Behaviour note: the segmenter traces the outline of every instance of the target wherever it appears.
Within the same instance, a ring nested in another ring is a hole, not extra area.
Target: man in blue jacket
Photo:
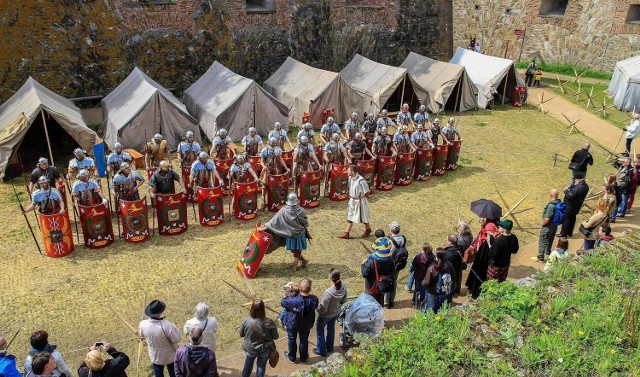
[[[288,296],[282,299],[281,304],[286,311],[283,320],[284,324],[287,329],[288,341],[288,352],[283,353],[292,364],[296,361],[296,349],[299,349],[301,363],[306,362],[309,357],[308,348],[308,338],[315,322],[315,312],[319,301],[317,297],[311,293],[311,289],[312,283],[311,279],[305,278],[300,283],[300,294],[290,297]],[[300,343],[298,348],[297,339],[299,338]]]
[[[5,336],[2,334],[0,334],[0,377],[22,377],[21,373],[17,370],[15,356],[7,354],[8,343]]]

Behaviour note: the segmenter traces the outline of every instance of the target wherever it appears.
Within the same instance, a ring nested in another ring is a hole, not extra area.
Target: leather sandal
[[[372,230],[373,229],[370,228],[366,229],[364,233],[361,236],[361,238],[365,238],[369,236],[372,232]]]
[[[349,232],[345,232],[337,236],[337,238],[346,239],[350,239]]]

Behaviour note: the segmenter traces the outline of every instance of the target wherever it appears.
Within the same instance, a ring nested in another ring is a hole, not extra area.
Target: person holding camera
[[[363,223],[365,226],[365,230],[361,237],[362,238],[368,237],[372,231],[370,225],[370,213],[368,203],[368,198],[371,194],[371,191],[366,180],[357,171],[355,165],[349,165],[348,169],[349,197],[347,216],[347,223],[344,232],[336,237],[349,240],[350,236],[349,234],[353,226],[353,223]]]
[[[107,342],[97,342],[91,347],[91,351],[87,353],[83,362],[78,369],[78,377],[127,377],[125,370],[130,365],[130,360],[128,356],[122,352],[118,351]],[[104,352],[109,355],[112,359],[106,359]]]

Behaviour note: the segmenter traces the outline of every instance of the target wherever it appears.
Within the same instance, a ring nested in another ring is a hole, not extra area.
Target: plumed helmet
[[[433,123],[440,124],[440,119],[439,118],[435,118],[433,122]]]
[[[304,125],[304,129],[308,131],[311,130],[312,130],[313,126],[311,123],[307,123]]]
[[[84,150],[80,148],[76,148],[75,150],[74,148],[73,154],[76,156],[84,155]]]
[[[331,137],[331,140],[335,142],[338,142],[340,139],[340,135],[337,133],[333,133]]]
[[[249,133],[252,134],[256,134],[257,132],[256,128],[254,127],[250,127],[249,129]]]
[[[88,177],[89,175],[89,171],[86,169],[81,169],[77,175],[78,178],[84,177]]]
[[[153,138],[154,140],[158,141],[162,141],[163,138],[161,134],[158,133],[154,135]]]
[[[357,133],[354,135],[354,139],[359,140],[363,139],[362,138],[362,134],[361,133]]]
[[[38,163],[39,165],[44,164],[48,164],[48,159],[43,157],[41,157],[40,159],[39,157]]]
[[[218,131],[218,135],[222,136],[226,136],[227,134],[227,130],[223,128],[222,128]]]
[[[300,138],[300,142],[303,144],[307,144],[309,140],[307,136],[306,135],[302,135]]]
[[[275,122],[274,127],[275,130],[280,130],[282,127],[281,123],[279,122]]]
[[[126,162],[124,162],[120,164],[120,169],[122,170],[126,169],[130,169],[130,165]]]
[[[185,135],[185,137],[190,138],[190,137],[194,137],[194,133],[191,131],[187,131]]]
[[[236,162],[240,163],[244,163],[245,162],[245,158],[244,154],[238,154],[236,157]]]
[[[38,183],[40,184],[45,183],[49,183],[49,178],[47,176],[43,175],[38,178]]]
[[[198,156],[199,159],[208,159],[209,156],[207,152],[203,151],[201,151]]]
[[[123,146],[120,142],[116,142],[114,145],[114,149],[116,150],[120,149],[120,151],[123,147]]]
[[[327,119],[327,123],[334,122],[334,118],[332,117],[328,117]]]
[[[298,198],[296,194],[294,193],[289,193],[287,197],[286,205],[294,205],[298,203]]]

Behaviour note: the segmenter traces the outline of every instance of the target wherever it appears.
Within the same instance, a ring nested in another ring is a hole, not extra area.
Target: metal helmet
[[[129,169],[131,168],[129,164],[130,163],[124,162],[120,164],[120,169],[122,170]]]
[[[77,175],[78,178],[87,177],[89,176],[89,171],[86,169],[81,169]]]
[[[38,178],[38,183],[40,184],[45,183],[49,183],[49,178],[47,176],[43,175]]]
[[[201,151],[198,156],[198,158],[202,160],[203,159],[208,159],[209,157],[208,153],[204,151]]]
[[[424,105],[420,105],[419,110],[422,111],[426,111],[426,106]]]
[[[217,132],[219,136],[226,136],[227,134],[227,130],[223,128],[222,128]]]
[[[159,163],[159,167],[162,168],[168,168],[170,165],[168,161],[164,160],[163,160]]]
[[[372,120],[374,119],[374,115],[373,112],[370,112],[367,116],[367,118]]]
[[[311,123],[307,123],[304,125],[304,129],[308,131],[311,130],[312,130],[313,126]]]
[[[76,148],[75,150],[74,148],[73,154],[76,156],[84,156],[85,151],[84,150],[80,148]]]
[[[294,193],[289,193],[287,197],[286,205],[296,205],[298,202],[298,198],[296,194]]]
[[[157,133],[159,134],[155,134],[153,137],[154,140],[157,141],[162,141],[163,138],[161,134]]]
[[[302,135],[300,138],[300,142],[304,145],[308,144],[309,140],[307,136],[306,135]]]
[[[381,113],[382,116],[386,116],[388,113],[389,112],[385,109],[384,108],[381,112]]]
[[[381,127],[380,129],[380,133],[382,134],[386,134],[388,130],[387,131],[387,127]]]
[[[186,138],[194,137],[194,133],[191,131],[187,131],[185,135]]]
[[[454,123],[455,121],[456,120],[452,117],[450,117],[448,121],[448,123]]]
[[[281,131],[282,126],[280,122],[275,122],[274,127],[274,129],[279,131],[280,129]]]
[[[356,118],[358,117],[358,113],[354,111],[355,112],[352,112],[351,116],[352,118]]]
[[[38,165],[47,164],[49,163],[47,158],[41,157],[38,161]]]
[[[327,119],[327,123],[332,123],[334,122],[334,118],[332,117],[328,117]]]
[[[273,137],[269,139],[269,145],[273,147],[277,145],[278,140],[274,137]]]
[[[236,162],[239,163],[243,164],[245,162],[245,158],[244,154],[238,154],[236,157]]]
[[[119,142],[116,142],[114,145],[114,150],[121,150],[123,149],[123,145]]]
[[[439,118],[435,118],[433,122],[433,123],[438,124],[440,124],[440,120]]]
[[[254,127],[250,127],[249,130],[248,129],[250,135],[256,134],[257,132],[256,128]]]
[[[333,133],[331,137],[331,140],[334,142],[339,142],[340,138],[340,135],[337,133]]]
[[[419,130],[424,130],[424,125],[421,123],[420,123],[416,125],[416,129]]]
[[[362,135],[361,133],[357,133],[354,135],[354,139],[356,140],[360,140],[362,139]]]

